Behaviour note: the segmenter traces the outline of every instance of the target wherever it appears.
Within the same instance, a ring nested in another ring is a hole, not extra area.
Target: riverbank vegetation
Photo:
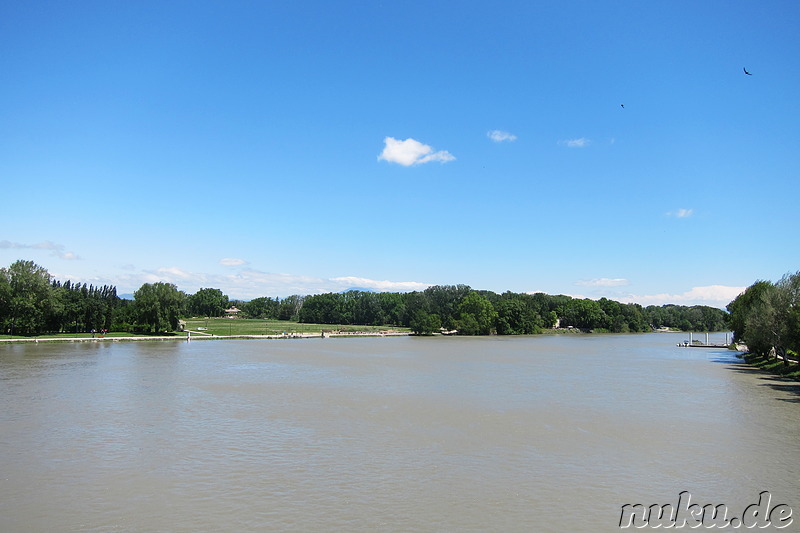
[[[204,288],[189,296],[170,283],[147,283],[136,290],[132,300],[118,298],[115,287],[55,281],[47,270],[29,261],[19,260],[7,268],[0,268],[0,335],[18,335],[27,336],[64,333],[119,332],[150,334],[175,331],[189,317],[238,317],[226,327],[230,333],[247,319],[255,320],[249,326],[255,332],[242,334],[270,334],[319,325],[319,329],[405,328],[419,334],[430,334],[444,331],[467,335],[501,335],[534,334],[554,328],[599,332],[642,332],[660,328],[702,332],[724,330],[727,326],[727,312],[713,307],[668,305],[648,307],[606,299],[594,300],[557,295],[483,291],[464,285],[432,286],[423,291],[377,293],[355,290],[344,292],[280,298],[262,297],[247,301],[232,300],[219,289]],[[272,328],[269,321],[281,322]],[[237,308],[235,314],[228,311],[232,307]]]
[[[743,356],[744,361],[748,364],[765,372],[796,381],[800,381],[800,365],[796,364],[785,364],[783,360],[777,359],[773,356],[765,356],[749,353]]]
[[[788,367],[797,365],[800,352],[800,272],[787,274],[780,280],[774,283],[762,280],[755,282],[727,306],[729,318],[735,341],[746,344],[750,353],[749,361],[763,368],[774,370],[778,366],[784,367],[782,373],[789,372]]]
[[[500,294],[489,291],[476,291],[465,285],[450,286],[433,286],[421,291],[405,293],[375,293],[354,291],[307,296],[297,316],[301,322],[377,324],[384,323],[404,325],[421,334],[437,332],[442,329],[468,335],[482,335],[495,333],[500,335],[535,334],[554,327],[599,332],[643,332],[661,328],[669,328],[688,331],[720,331],[726,328],[726,313],[722,310],[705,306],[680,306],[672,305],[643,307],[637,304],[626,304],[603,298],[599,300],[579,299],[563,295],[532,294],[507,292]]]

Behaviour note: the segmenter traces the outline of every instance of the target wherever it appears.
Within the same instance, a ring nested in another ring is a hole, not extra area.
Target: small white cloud
[[[415,282],[398,282],[385,280],[381,281],[364,278],[349,276],[332,278],[331,281],[341,285],[343,289],[351,287],[358,287],[372,289],[381,292],[396,292],[419,291],[425,290],[430,284]]]
[[[691,217],[694,213],[694,209],[689,209],[681,208],[677,210],[678,211],[668,213],[668,215],[673,216],[677,218],[686,218]]]
[[[591,287],[612,287],[625,286],[629,284],[629,280],[622,278],[595,278],[597,279],[586,280],[582,280],[575,282],[575,285]]]
[[[651,305],[657,305],[674,304],[691,306],[692,305],[704,305],[723,308],[743,292],[747,287],[742,287],[718,285],[694,287],[688,291],[678,294],[670,294],[666,293],[647,295],[630,295],[616,299],[622,302],[638,303],[644,306]]]
[[[560,142],[564,145],[571,148],[583,148],[591,144],[592,140],[581,137],[583,138],[572,139],[568,139]]]
[[[505,131],[497,130],[493,130],[488,132],[487,131],[487,136],[493,141],[500,143],[505,141],[512,142],[516,140],[517,136]]]
[[[378,157],[378,160],[384,160],[388,162],[395,163],[405,166],[421,164],[434,161],[438,161],[443,163],[455,160],[454,156],[445,150],[434,152],[432,147],[421,143],[411,138],[402,141],[391,137],[386,137],[384,140],[385,146],[382,152]]]
[[[219,265],[228,266],[239,266],[247,264],[247,261],[239,258],[224,258],[219,261]]]
[[[174,279],[189,280],[194,278],[195,274],[185,271],[176,267],[160,267],[155,271],[156,275],[162,276],[168,279]]]
[[[80,259],[74,252],[66,251],[64,245],[53,243],[49,241],[33,244],[25,244],[13,242],[6,240],[0,241],[0,249],[28,249],[47,250],[51,252],[51,255],[58,257],[65,260],[75,260]]]
[[[329,278],[322,278],[293,274],[265,272],[246,267],[229,271],[224,274],[213,274],[186,270],[176,267],[161,267],[153,270],[137,270],[120,275],[110,283],[116,286],[119,293],[135,292],[143,283],[165,282],[174,284],[189,295],[204,287],[217,288],[233,298],[249,299],[266,296],[273,297],[283,297],[294,294],[307,295],[341,291],[355,287],[369,289],[379,292],[397,292],[422,291],[431,284],[408,281],[381,281],[352,276]],[[71,276],[63,279],[81,282],[89,280]]]

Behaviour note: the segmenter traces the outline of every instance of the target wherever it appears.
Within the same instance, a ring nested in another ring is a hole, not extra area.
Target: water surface
[[[785,503],[800,511],[800,425],[797,387],[751,372],[726,350],[676,348],[684,334],[460,338],[382,338],[0,345],[0,531],[336,531],[359,532],[495,531],[616,532],[623,503],[677,503],[678,492],[690,491],[696,503],[724,504],[738,512],[768,489],[775,503]]]

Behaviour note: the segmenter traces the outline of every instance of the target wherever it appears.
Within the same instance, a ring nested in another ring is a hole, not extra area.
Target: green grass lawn
[[[365,326],[318,324],[307,324],[289,321],[249,319],[207,318],[193,318],[184,320],[186,330],[198,331],[215,335],[276,335],[296,333],[320,333],[324,331],[362,332],[376,332],[391,330],[409,332],[409,328],[404,328],[385,326]]]

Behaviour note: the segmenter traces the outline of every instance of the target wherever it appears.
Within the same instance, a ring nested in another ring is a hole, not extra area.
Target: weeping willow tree
[[[786,275],[775,284],[768,281],[758,281],[749,287],[744,292],[728,305],[731,326],[734,332],[734,339],[744,342],[752,353],[764,356],[771,355],[783,358],[785,364],[789,364],[789,357],[795,357],[800,351],[800,272]]]

